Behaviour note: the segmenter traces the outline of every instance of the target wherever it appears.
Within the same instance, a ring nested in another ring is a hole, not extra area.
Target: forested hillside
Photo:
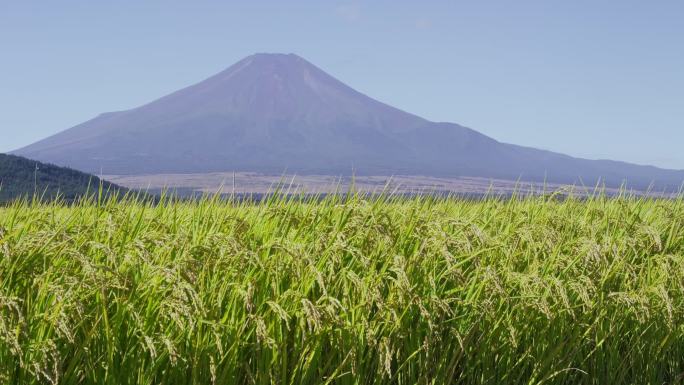
[[[101,181],[98,177],[68,168],[60,167],[31,160],[21,157],[10,155],[0,154],[0,203],[4,203],[20,197],[32,197],[35,193],[47,201],[59,196],[68,201],[72,201],[89,191],[97,191],[102,183],[103,191],[123,191],[120,187],[105,181]]]

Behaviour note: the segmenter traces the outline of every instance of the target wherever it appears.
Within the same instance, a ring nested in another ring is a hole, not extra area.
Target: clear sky
[[[434,121],[448,121],[465,125],[505,142],[527,145],[590,158],[609,158],[684,170],[684,0],[588,0],[412,1],[404,0],[312,1],[255,1],[161,0],[75,1],[1,0],[0,5],[0,151],[10,151],[94,117],[100,113],[131,108],[208,77],[255,52],[297,53],[359,91],[382,101]]]

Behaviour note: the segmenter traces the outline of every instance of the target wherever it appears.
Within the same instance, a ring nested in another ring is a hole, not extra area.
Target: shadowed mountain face
[[[108,113],[17,151],[19,155],[91,172],[109,174],[192,173],[230,171],[247,171],[267,173],[340,174],[390,175],[395,174],[437,176],[469,176],[571,183],[594,184],[600,178],[613,187],[627,181],[632,187],[643,188],[655,181],[655,186],[675,188],[684,180],[684,172],[610,161],[592,161],[499,142],[468,128],[449,123],[434,123],[384,104],[357,92],[296,55],[258,54],[246,58],[209,79],[132,110]]]

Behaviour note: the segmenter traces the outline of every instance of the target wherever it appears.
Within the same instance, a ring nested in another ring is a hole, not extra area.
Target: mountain
[[[34,193],[47,200],[51,200],[58,196],[67,201],[72,201],[82,196],[88,192],[98,191],[101,182],[99,178],[79,171],[38,162],[17,156],[0,154],[0,203],[4,203],[20,197],[32,197]],[[102,182],[102,187],[105,192],[124,192],[122,188],[107,182]]]
[[[657,187],[677,187],[684,179],[684,172],[603,160],[594,161],[500,142],[458,124],[432,122],[382,103],[352,89],[302,58],[292,54],[256,54],[242,60],[217,75],[140,107],[125,111],[107,113],[41,141],[18,150],[16,154],[85,171],[112,174],[197,173],[228,171],[248,171],[264,173],[335,174],[385,175],[468,176],[521,180],[595,184],[600,179],[611,187],[627,181],[630,186],[642,188],[654,182]]]

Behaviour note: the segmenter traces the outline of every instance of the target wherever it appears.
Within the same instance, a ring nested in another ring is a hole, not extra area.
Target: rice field
[[[262,202],[229,202],[211,199],[189,202],[144,203],[125,198],[93,199],[71,206],[58,203],[18,202],[0,209],[0,384],[565,384],[678,384],[684,381],[684,207],[682,199],[663,200],[623,196],[611,199],[599,195],[586,199],[557,199],[553,196],[473,201],[437,197],[395,198],[334,197],[300,200],[274,197]]]

